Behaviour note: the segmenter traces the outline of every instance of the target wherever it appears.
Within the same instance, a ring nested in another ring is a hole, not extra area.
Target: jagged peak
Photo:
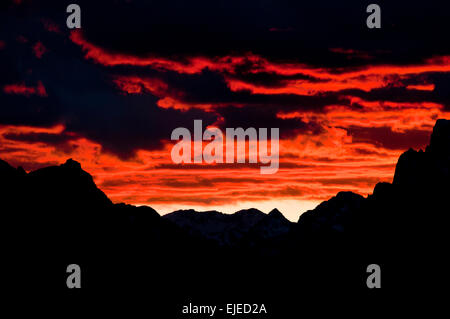
[[[391,192],[393,187],[391,183],[385,182],[378,182],[374,188],[374,190],[372,196],[376,197],[385,196]]]
[[[180,209],[164,215],[164,217],[181,216],[191,216],[196,215],[194,216],[207,215],[227,215],[220,212],[214,210],[208,211],[197,211],[194,209]]]
[[[0,159],[0,168],[1,170],[5,170],[6,172],[6,170],[13,171],[14,169],[9,163]]]
[[[15,168],[5,161],[0,159],[0,173],[3,174],[18,176],[25,176],[26,174],[25,170],[20,166],[16,168]]]
[[[437,120],[430,138],[430,143],[425,152],[421,151],[417,151],[410,149],[399,156],[394,175],[393,184],[396,185],[410,186],[422,183],[428,183],[433,178],[437,178],[440,176],[448,176],[448,164],[445,164],[450,155],[450,120],[441,119]]]
[[[273,220],[274,219],[281,221],[284,223],[291,223],[291,221],[290,221],[276,208],[275,208],[271,211],[270,211],[268,215],[269,219]]]
[[[275,208],[269,212],[268,216],[275,217],[280,217],[285,218],[283,214],[276,208]]]
[[[76,161],[71,158],[70,158],[63,164],[60,166],[69,169],[78,170],[82,170],[81,165],[80,163]]]
[[[442,119],[438,119],[433,129],[430,140],[430,144],[427,148],[427,152],[443,154],[450,154],[450,120]]]
[[[347,200],[348,199],[361,199],[365,198],[361,195],[350,191],[342,191],[336,194],[335,198],[340,200],[341,199]]]
[[[17,167],[17,171],[18,171],[20,175],[25,175],[27,174],[25,170],[24,170],[22,166],[18,166],[20,167]]]
[[[251,215],[249,214],[256,215],[260,215],[264,214],[263,212],[255,208],[252,208],[248,209],[243,209],[238,211],[233,214],[236,215]]]

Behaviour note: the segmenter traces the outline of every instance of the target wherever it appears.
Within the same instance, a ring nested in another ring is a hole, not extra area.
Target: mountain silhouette
[[[394,296],[399,292],[411,295],[433,290],[433,285],[443,284],[447,263],[450,180],[450,120],[438,120],[432,132],[429,146],[423,151],[408,150],[401,155],[397,163],[392,183],[377,183],[372,194],[366,197],[350,192],[342,192],[301,215],[297,223],[291,223],[275,208],[268,215],[256,209],[242,210],[230,215],[215,211],[201,212],[182,210],[161,216],[151,207],[112,203],[77,162],[70,159],[62,165],[43,168],[29,173],[0,160],[0,204],[2,208],[1,239],[5,245],[4,254],[5,282],[20,291],[40,287],[53,291],[65,288],[65,266],[75,262],[88,271],[84,285],[89,291],[146,291],[150,286],[154,294],[151,300],[163,300],[169,304],[186,302],[186,296],[248,296],[281,303],[287,314],[297,303],[297,298],[311,298],[313,291],[336,289],[343,291],[366,291],[366,266],[375,263],[383,268],[383,289]],[[30,264],[38,274],[31,287],[27,275]],[[286,287],[287,283],[297,291],[293,295]]]
[[[242,240],[249,237],[250,235],[265,238],[275,237],[289,231],[290,222],[276,209],[267,215],[256,209],[248,209],[246,210],[241,210],[233,214],[226,214],[215,211],[198,212],[194,210],[180,210],[163,216],[164,219],[168,219],[193,236],[213,241],[222,246],[234,246],[242,244]]]

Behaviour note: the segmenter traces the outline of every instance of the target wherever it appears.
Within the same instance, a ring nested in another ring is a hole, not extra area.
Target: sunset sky
[[[397,157],[410,147],[418,149],[427,145],[433,125],[438,118],[450,118],[450,43],[447,32],[450,19],[450,4],[415,1],[376,2],[382,7],[382,29],[370,31],[365,25],[367,1],[320,1],[304,4],[299,1],[78,1],[82,14],[82,28],[74,31],[66,27],[66,6],[75,1],[2,1],[0,12],[0,158],[15,166],[22,166],[28,171],[51,165],[59,165],[69,158],[79,161],[83,169],[92,174],[97,185],[112,201],[150,205],[162,214],[181,208],[214,209],[229,213],[245,208],[255,207],[267,212],[276,207],[292,220],[297,220],[300,213],[344,190],[368,195],[378,181],[392,181]],[[201,119],[205,127],[280,128],[280,169],[275,175],[260,175],[259,164],[174,164],[170,156],[172,146],[171,133],[176,127],[185,127],[193,131],[194,119]]]

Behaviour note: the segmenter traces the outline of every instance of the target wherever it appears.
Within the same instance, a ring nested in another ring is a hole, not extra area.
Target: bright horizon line
[[[278,200],[256,201],[252,202],[248,201],[225,205],[206,205],[172,204],[145,204],[135,203],[132,205],[141,206],[148,206],[153,208],[162,216],[178,210],[185,210],[192,209],[201,212],[214,210],[226,214],[232,214],[238,211],[253,208],[257,209],[267,214],[275,208],[279,210],[286,218],[292,222],[297,222],[300,216],[306,211],[314,209],[323,201],[319,200],[294,200],[290,199],[288,200]]]

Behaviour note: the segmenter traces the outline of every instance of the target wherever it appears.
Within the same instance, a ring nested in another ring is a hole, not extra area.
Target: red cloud
[[[422,64],[410,65],[367,65],[356,70],[354,68],[335,70],[313,67],[298,63],[282,63],[272,62],[262,57],[250,53],[239,56],[229,56],[209,58],[205,57],[185,57],[182,62],[168,58],[153,56],[141,57],[108,51],[86,40],[80,30],[71,32],[70,39],[82,48],[85,53],[85,57],[106,66],[127,65],[140,66],[173,71],[186,74],[194,74],[206,69],[222,73],[231,91],[247,91],[253,94],[262,94],[271,95],[278,94],[315,95],[330,92],[338,92],[343,90],[356,89],[368,92],[372,90],[392,86],[403,86],[402,79],[409,76],[432,72],[450,72],[450,57],[444,56],[429,59]],[[259,84],[236,77],[239,69],[245,69],[247,74],[256,74],[261,73],[287,77],[281,81],[279,86],[272,87]],[[169,101],[178,100],[178,104],[167,101],[161,104],[165,107],[190,108],[186,105],[180,106],[184,103],[171,95]],[[406,89],[430,91],[434,89],[434,84],[424,85],[406,85]],[[128,80],[128,92],[140,93],[141,88],[133,81]],[[332,49],[336,53],[351,55],[363,54],[361,52],[352,50]],[[293,76],[302,76],[304,79],[292,79]]]
[[[45,88],[41,81],[38,81],[38,83],[36,87],[31,87],[27,86],[24,84],[14,84],[6,85],[3,87],[3,91],[7,94],[23,95],[28,97],[32,95],[36,95],[42,97],[47,97],[47,93]]]
[[[33,47],[33,51],[36,57],[40,59],[48,50],[47,49],[42,43],[43,42],[38,41]]]
[[[106,66],[126,65],[141,66],[148,66],[156,69],[171,70],[179,73],[192,74],[198,73],[207,68],[211,70],[232,73],[234,72],[235,67],[259,58],[250,54],[245,56],[229,56],[217,58],[197,57],[187,57],[181,61],[155,56],[139,57],[125,54],[110,52],[100,47],[88,42],[83,36],[82,31],[76,30],[71,32],[70,38],[73,42],[81,47],[85,53],[85,57]],[[251,63],[257,63],[255,61]]]
[[[42,22],[44,27],[48,32],[61,33],[61,31],[59,25],[52,21],[48,19],[42,19]]]
[[[419,84],[417,85],[409,85],[408,84],[407,89],[413,90],[433,91],[435,89],[435,85],[433,84]]]
[[[140,94],[145,90],[151,93],[156,96],[165,96],[168,89],[168,85],[160,79],[154,78],[143,78],[135,76],[119,76],[112,81],[117,85],[119,89],[130,94]]]

